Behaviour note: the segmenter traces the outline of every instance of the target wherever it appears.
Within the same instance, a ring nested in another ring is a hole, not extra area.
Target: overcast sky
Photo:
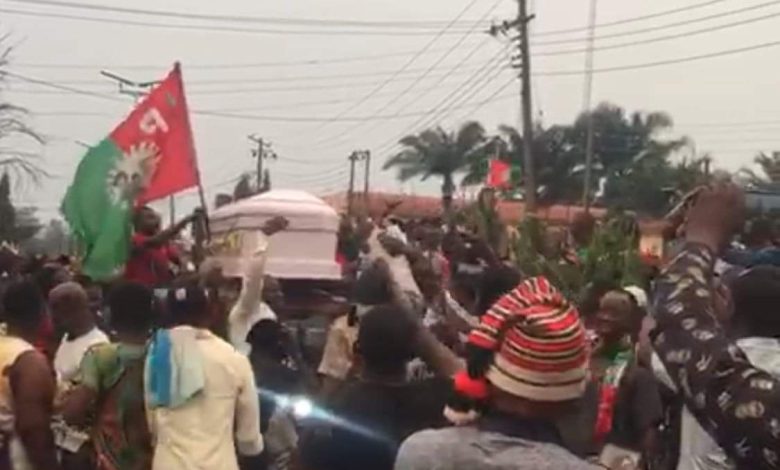
[[[273,187],[292,187],[323,193],[347,188],[347,155],[356,148],[374,151],[372,187],[384,190],[429,193],[438,191],[438,183],[399,185],[392,173],[379,169],[401,135],[436,122],[450,129],[470,118],[480,120],[492,131],[499,123],[518,124],[518,86],[510,69],[497,69],[505,44],[483,33],[490,21],[511,18],[517,10],[513,0],[235,0],[220,2],[201,0],[137,0],[133,2],[82,0],[97,5],[227,16],[407,22],[394,29],[374,27],[361,29],[362,34],[343,34],[356,28],[330,24],[306,26],[244,22],[212,22],[75,9],[8,0],[0,0],[0,28],[16,45],[9,71],[117,98],[116,86],[98,74],[104,68],[138,81],[161,79],[175,60],[182,61],[191,110],[231,113],[241,118],[217,117],[194,113],[193,121],[198,157],[209,201],[221,190],[229,192],[237,175],[254,168],[247,135],[254,133],[270,140],[280,159],[271,163]],[[723,56],[667,65],[599,73],[594,77],[594,103],[607,100],[631,110],[666,111],[675,119],[677,132],[694,138],[698,152],[711,152],[718,167],[734,170],[749,164],[757,151],[780,148],[780,104],[778,65],[780,46],[733,53],[729,51],[780,41],[780,0],[599,0],[598,24],[650,15],[645,20],[598,28],[596,69],[655,63],[718,53]],[[84,150],[75,141],[95,143],[107,135],[132,106],[131,98],[119,102],[67,92],[11,79],[2,99],[29,108],[33,126],[50,138],[43,151],[45,167],[54,175],[39,188],[20,188],[15,197],[20,203],[38,205],[44,218],[53,216]],[[534,61],[534,112],[546,125],[570,122],[583,108],[583,74],[549,74],[583,70],[584,31],[543,34],[587,25],[587,0],[536,0]],[[116,21],[165,24],[153,27],[47,17],[40,14],[112,19]],[[177,198],[181,211],[197,203],[193,192]],[[656,13],[705,3],[710,5],[663,16]],[[407,28],[409,22],[433,22],[424,30]],[[649,42],[669,35],[676,38]],[[448,30],[445,25],[460,17]],[[362,172],[356,183],[362,188]]]

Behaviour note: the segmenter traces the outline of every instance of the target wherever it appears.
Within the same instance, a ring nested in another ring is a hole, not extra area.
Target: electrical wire
[[[598,23],[595,25],[595,29],[622,25],[647,20],[702,8],[708,7],[717,4],[723,3],[732,0],[709,0],[704,2],[654,13],[621,19],[608,22]],[[588,30],[588,27],[576,27],[563,29],[542,31],[536,32],[534,36],[546,36],[566,34],[576,32],[584,32]]]
[[[774,47],[780,46],[780,41],[771,41],[757,44],[696,55],[637,64],[631,64],[593,69],[595,73],[604,73],[633,70],[638,70],[668,65],[672,65],[728,56]],[[71,93],[119,103],[127,103],[127,100],[114,96],[81,89],[48,81],[9,71],[0,72],[0,77],[9,77],[42,86]],[[572,76],[584,74],[583,70],[560,70],[554,71],[537,72],[542,76]],[[200,112],[193,109],[192,114],[197,114]]]
[[[429,66],[427,70],[414,81],[400,92],[397,96],[389,100],[375,112],[377,115],[385,111],[406,96],[437,67],[453,52],[459,48],[464,40],[470,35],[474,33],[478,23],[475,23],[474,28],[470,31],[466,32],[451,48],[436,61]],[[450,70],[450,74],[461,67],[488,42],[491,38],[487,36],[475,47],[456,64]],[[358,129],[363,125],[364,120],[358,122],[354,125],[343,130],[335,136],[331,137],[324,141],[342,139]],[[485,18],[501,3],[497,2],[482,16]],[[445,80],[448,75],[444,74],[433,86],[438,86]],[[430,92],[424,92],[417,95],[415,99],[420,99]],[[400,113],[401,106],[395,116],[397,117]]]
[[[595,41],[619,37],[630,36],[656,31],[668,29],[730,16],[760,9],[780,4],[780,0],[773,0],[768,2],[704,16],[681,21],[658,25],[621,32],[594,36]],[[564,39],[545,41],[531,42],[531,46],[555,45],[560,44],[581,43],[586,42],[589,38],[578,38],[574,39]]]
[[[201,89],[187,90],[187,95],[197,96],[241,94],[260,93],[303,92],[313,90],[335,90],[349,88],[363,88],[375,86],[378,82],[376,80],[368,81],[343,82],[334,84],[285,86],[275,87],[262,87],[240,88],[236,87],[217,89]],[[417,77],[403,77],[395,80],[394,82],[398,82],[411,80],[415,80]],[[7,91],[34,93],[38,93],[34,90],[22,89],[10,90]],[[109,86],[108,81],[105,85]],[[50,94],[58,94],[56,93],[47,93]],[[370,96],[366,101],[371,98]]]
[[[441,108],[449,98],[456,95],[461,91],[471,86],[472,89],[477,86],[480,76],[487,76],[491,70],[502,69],[510,69],[510,67],[505,67],[499,66],[495,68],[494,62],[500,63],[500,59],[507,52],[506,48],[500,50],[478,69],[457,88],[434,106],[421,120],[425,120],[425,116],[429,116],[434,114],[441,116]],[[457,109],[461,107],[468,107],[474,103],[460,104],[454,102],[450,109]],[[363,133],[366,134],[378,127],[373,125]],[[434,117],[429,120],[434,121],[438,118]]]
[[[105,24],[115,24],[148,28],[159,28],[201,32],[206,31],[226,33],[257,34],[263,35],[286,34],[322,36],[345,36],[349,37],[360,36],[430,36],[439,34],[432,31],[385,31],[381,30],[373,31],[351,30],[306,30],[266,29],[229,26],[203,25],[141,21],[115,18],[82,16],[64,13],[36,12],[1,7],[0,12],[8,14],[42,18],[64,19]],[[443,34],[460,34],[459,30]]]
[[[443,98],[436,106],[439,111],[436,115],[432,116],[427,119],[423,118],[419,119],[402,130],[398,135],[387,140],[375,147],[375,152],[380,152],[384,149],[397,143],[399,139],[418,129],[427,127],[441,118],[448,110],[448,105],[450,108],[469,93],[479,89],[479,87],[484,86],[497,77],[497,73],[492,79],[489,76],[492,69],[491,62],[501,58],[501,54],[497,54],[486,65],[484,70],[471,76],[466,80],[457,88]]]
[[[632,70],[637,70],[661,66],[692,62],[713,58],[728,56],[763,49],[780,46],[780,41],[773,41],[753,45],[719,51],[715,52],[683,57],[674,59],[667,59],[644,63],[598,68],[594,69],[592,73],[605,73]],[[572,76],[581,75],[585,72],[581,70],[559,70],[557,71],[547,71],[534,73],[534,75],[543,76]]]
[[[383,78],[396,72],[396,70],[383,70],[365,73],[351,73],[316,75],[276,76],[272,77],[241,78],[191,79],[184,81],[189,90],[194,86],[241,84],[272,83],[286,83],[300,81],[325,80],[351,78],[378,77]],[[433,76],[461,75],[474,70],[478,67],[463,63],[453,69],[448,67],[435,67],[445,72]],[[68,85],[101,85],[114,84],[114,82],[108,82],[104,79],[65,79],[57,82]],[[412,77],[403,77],[399,79],[416,79],[419,73],[427,71],[428,68],[407,69],[402,75],[416,75]]]
[[[425,44],[422,49],[409,60],[395,73],[382,82],[368,93],[356,101],[351,105],[346,107],[335,116],[339,118],[344,116],[360,106],[370,99],[377,93],[384,89],[387,85],[391,83],[401,74],[406,70],[420,57],[435,44],[442,35],[445,32],[461,18],[470,8],[476,4],[478,0],[470,0],[454,19],[441,30],[439,34],[433,37],[430,41]],[[318,126],[310,131],[315,132],[327,127],[328,122]],[[495,8],[500,4],[502,0],[497,0],[491,8]]]
[[[166,10],[155,10],[91,4],[87,3],[46,0],[8,0],[19,3],[52,6],[67,8],[115,13],[120,13],[192,20],[249,23],[277,25],[275,24],[302,26],[368,27],[380,28],[385,27],[393,28],[402,27],[432,29],[437,29],[449,23],[445,21],[437,21],[405,20],[401,21],[375,20],[341,20],[310,18],[262,17],[242,15],[199,14]]]
[[[413,51],[402,51],[383,54],[362,55],[324,59],[320,58],[291,61],[258,62],[246,63],[196,64],[186,64],[186,69],[201,70],[221,70],[266,68],[312,66],[358,62],[367,62],[399,57],[408,57],[418,54],[419,50]],[[58,63],[54,64],[29,62],[15,62],[14,66],[29,68],[58,69],[83,69],[92,70],[104,68],[128,70],[156,70],[170,67],[170,64],[147,65],[105,64],[70,64]],[[426,53],[437,53],[447,50],[447,48],[430,48]]]
[[[780,16],[780,12],[777,12],[754,18],[747,19],[725,24],[695,30],[647,39],[616,44],[594,47],[593,51],[601,51],[619,49],[669,40],[692,37],[693,36],[714,32],[745,25],[778,17]],[[575,50],[531,52],[533,57],[579,54],[587,52],[587,49],[577,49]]]

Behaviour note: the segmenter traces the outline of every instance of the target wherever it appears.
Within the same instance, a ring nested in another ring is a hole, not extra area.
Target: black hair
[[[366,305],[378,305],[390,303],[392,299],[389,282],[386,275],[376,264],[372,264],[363,271],[354,283],[352,297],[355,302]]]
[[[15,327],[28,332],[35,331],[38,327],[46,314],[46,309],[45,300],[39,287],[33,282],[26,280],[24,281],[18,281],[8,286],[3,296],[3,320],[11,327]]]
[[[733,320],[736,328],[744,334],[751,336],[780,338],[780,317],[777,313],[777,307],[780,303],[780,268],[773,266],[764,265],[746,270],[731,283],[731,290],[734,306],[734,313]]]
[[[497,302],[521,283],[522,277],[521,272],[506,265],[489,269],[483,273],[480,285],[477,307],[477,314],[482,316]],[[493,360],[495,351],[479,347],[469,342],[465,346],[466,369],[464,377],[467,377],[469,381],[484,381],[488,369]],[[486,409],[488,404],[485,400],[471,396],[463,390],[459,390],[456,380],[446,405],[451,411],[459,414],[474,411],[482,414]],[[501,341],[505,334],[510,329],[518,322],[524,319],[520,316],[516,316],[507,319],[495,336]]]
[[[165,309],[170,321],[173,325],[188,324],[196,324],[206,316],[208,312],[208,297],[206,291],[199,285],[197,281],[189,281],[182,283],[181,287],[173,287],[168,290],[165,304]]]
[[[745,244],[749,246],[761,245],[762,244],[771,241],[773,237],[773,229],[772,222],[766,218],[759,218],[750,221],[749,226],[745,234],[744,239]]]
[[[145,205],[136,207],[133,213],[132,219],[133,227],[137,227],[141,220],[142,215],[146,212],[155,212],[150,206]]]
[[[289,339],[283,327],[276,320],[264,319],[256,322],[247,335],[246,342],[251,345],[252,353],[260,352],[269,357],[280,362],[287,357],[287,344]]]
[[[522,279],[521,273],[517,270],[511,267],[505,265],[487,269],[482,276],[478,292],[477,315],[483,315],[498,299],[518,285]]]
[[[112,328],[119,332],[125,331],[136,333],[142,333],[151,330],[156,316],[153,306],[153,295],[151,289],[139,283],[134,282],[122,281],[113,286],[109,293],[110,321]]]
[[[396,306],[384,305],[373,308],[362,317],[361,316],[356,349],[365,363],[367,369],[379,375],[386,375],[395,374],[403,371],[410,360],[414,358],[413,343],[414,345],[415,326],[411,319],[407,318]]]
[[[37,270],[33,275],[36,283],[45,299],[49,294],[59,283],[57,276],[67,269],[58,263],[46,263]]]

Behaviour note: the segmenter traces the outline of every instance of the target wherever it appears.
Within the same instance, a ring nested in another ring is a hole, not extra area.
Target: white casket
[[[271,237],[265,273],[283,279],[307,279],[332,280],[341,278],[341,269],[336,260],[336,250],[339,216],[333,208],[318,198],[304,191],[290,190],[273,190],[217,209],[209,216],[213,247],[225,275],[231,277],[242,277],[246,271],[246,264],[257,248],[261,228],[267,220],[276,216],[283,216],[289,220],[289,228]]]

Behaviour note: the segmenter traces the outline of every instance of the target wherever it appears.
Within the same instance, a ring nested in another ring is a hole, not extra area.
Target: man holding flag
[[[80,163],[73,181],[62,203],[62,211],[73,232],[83,245],[83,272],[96,280],[110,279],[120,274],[132,251],[134,256],[150,256],[149,249],[159,250],[162,244],[156,243],[136,243],[141,250],[131,248],[131,223],[136,207],[192,187],[201,186],[180,67],[177,63],[174,68],[109,136],[88,151]],[[159,280],[157,276],[153,279],[144,279],[145,284],[155,283]],[[129,266],[132,278],[134,268]]]
[[[131,239],[131,250],[125,269],[125,279],[151,287],[164,285],[173,279],[174,273],[173,266],[180,267],[180,260],[178,252],[170,242],[190,223],[194,223],[205,214],[199,209],[181,221],[165,230],[161,230],[161,218],[150,206],[143,206],[135,210],[133,217],[133,223],[134,233]]]

